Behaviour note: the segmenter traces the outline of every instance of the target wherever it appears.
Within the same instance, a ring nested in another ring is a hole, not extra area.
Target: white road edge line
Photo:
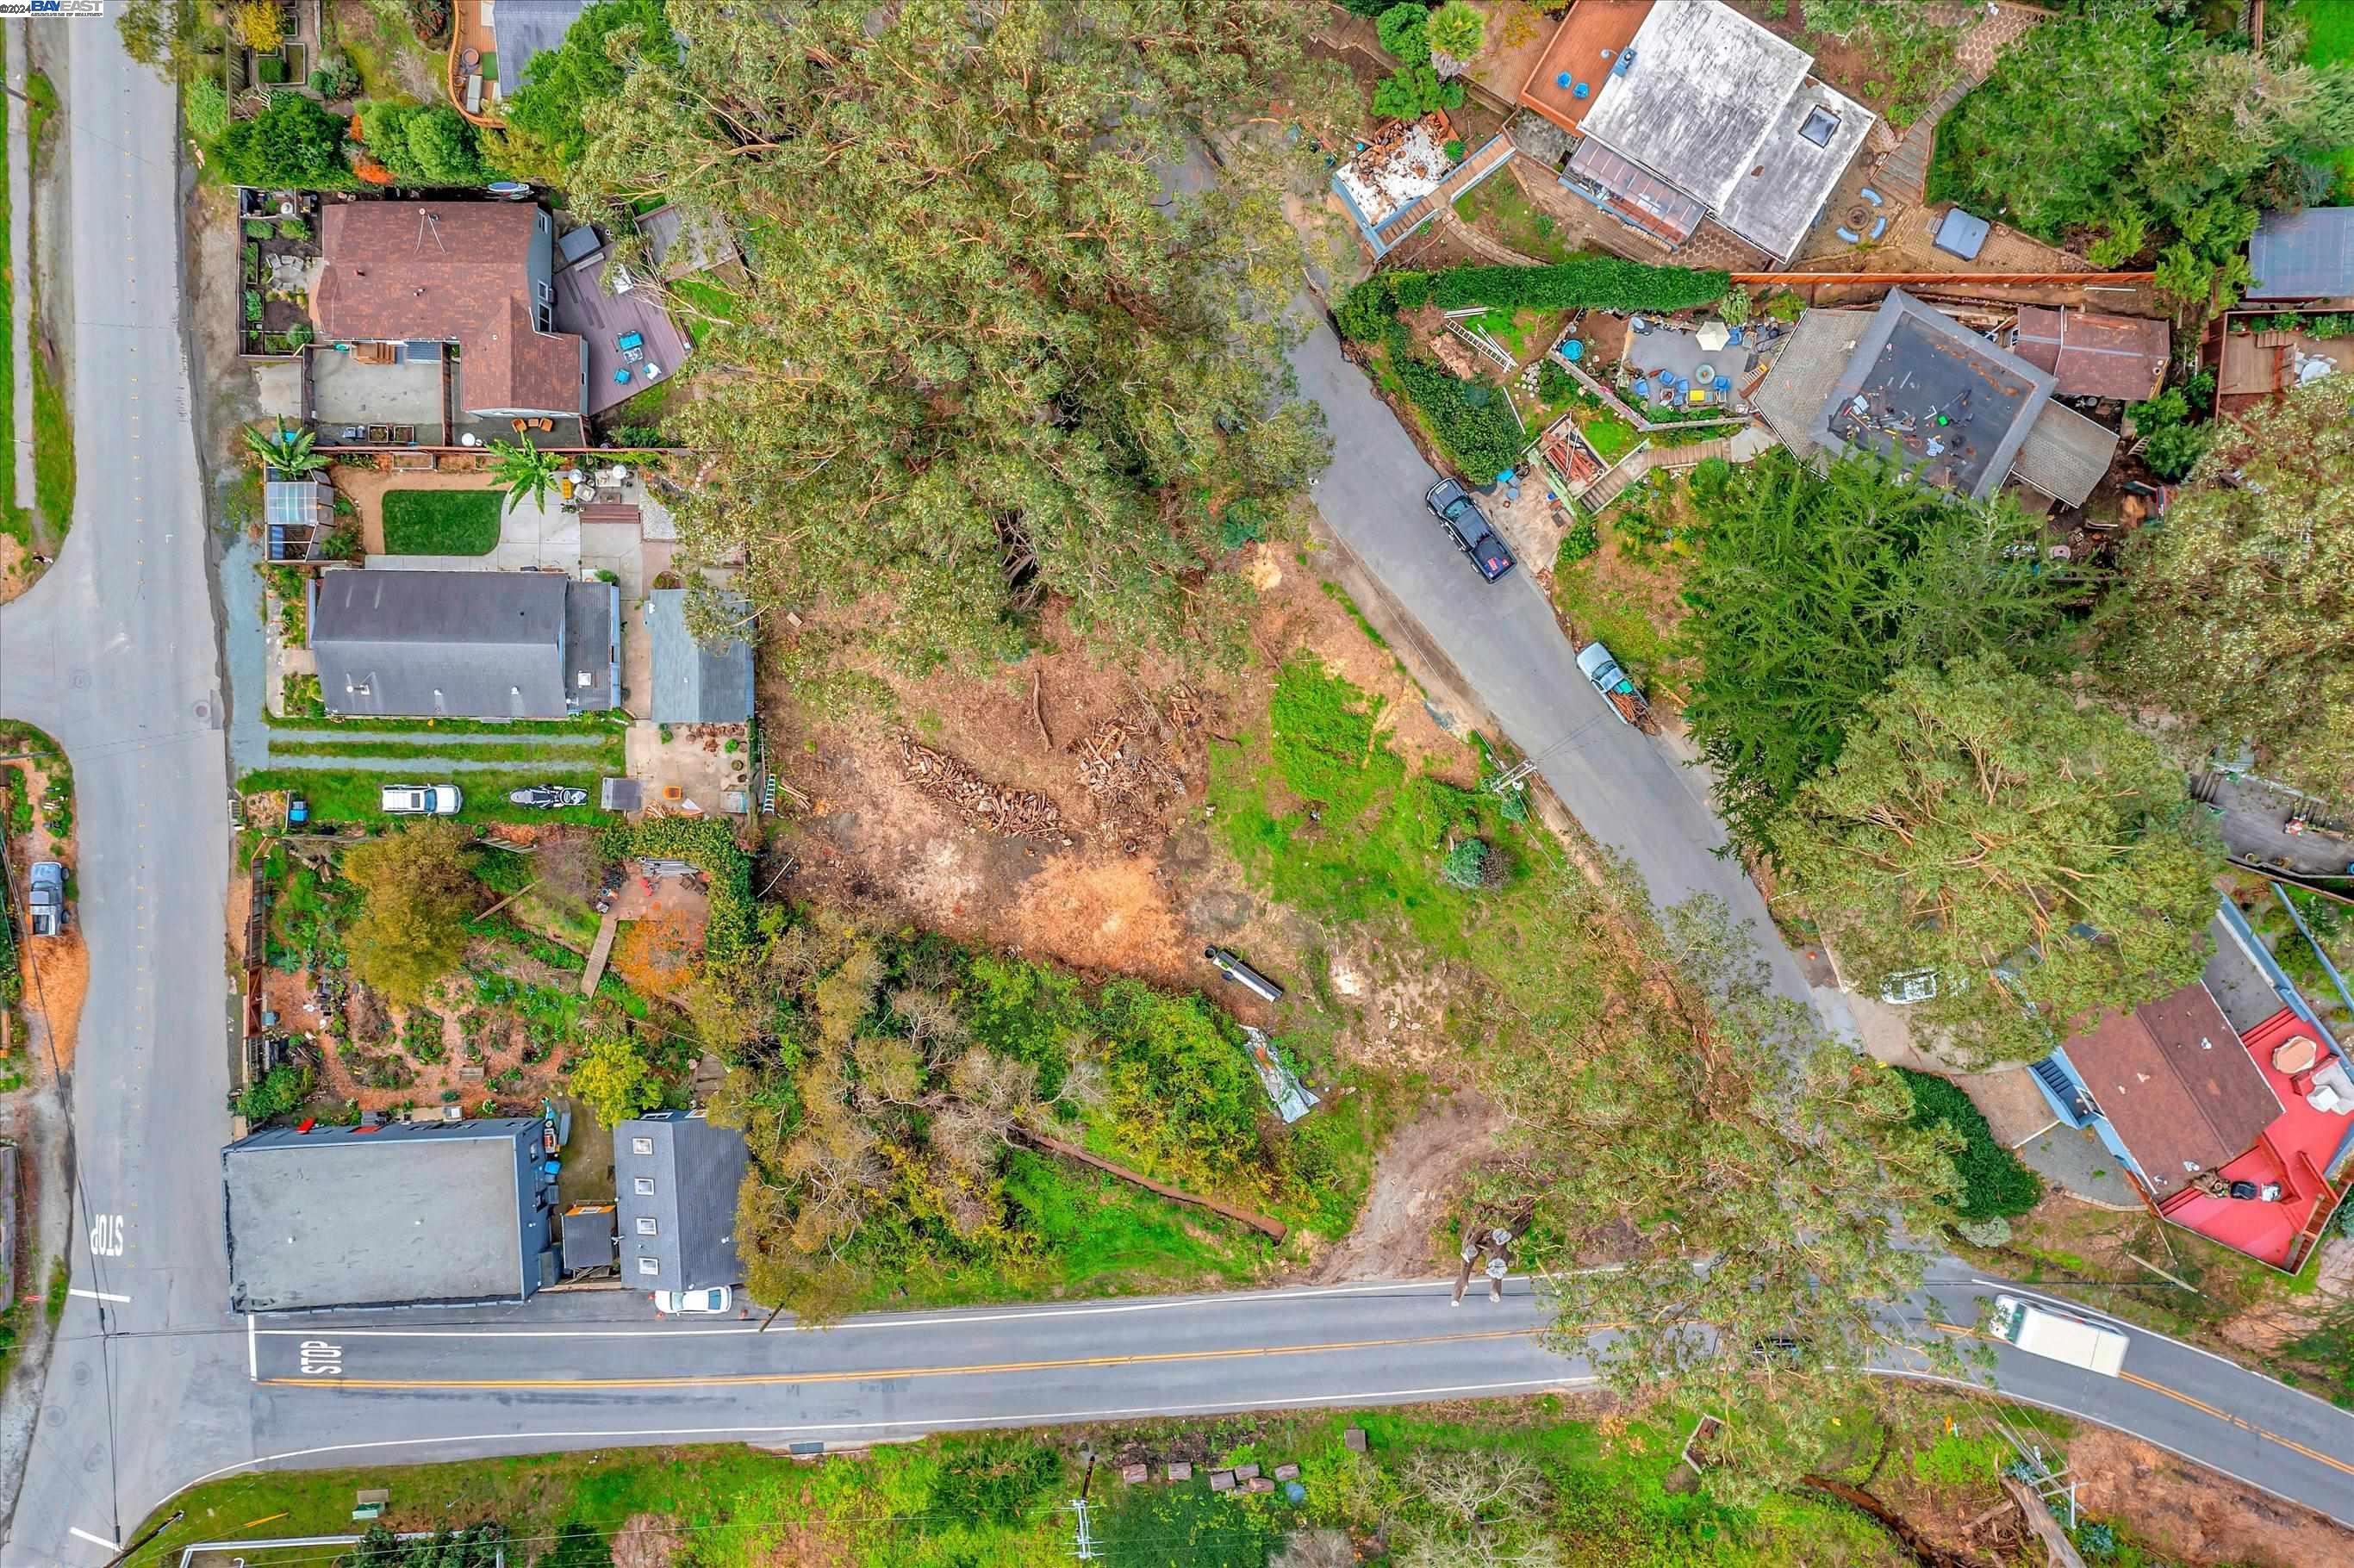
[[[2306,1390],[2285,1383],[2272,1375],[2243,1364],[2219,1353],[2137,1324],[2094,1308],[2038,1292],[2026,1287],[1973,1277],[1972,1283],[2031,1297],[2075,1312],[2105,1319],[2130,1336],[2146,1337],[2210,1360],[2238,1374],[2262,1381],[2286,1393],[2296,1395],[2335,1416],[2344,1413],[2340,1407]]]
[[[1246,1293],[1231,1298],[1189,1298],[1153,1301],[1054,1308],[1001,1312],[965,1312],[922,1317],[841,1322],[822,1328],[789,1322],[779,1331],[841,1333],[845,1331],[940,1327],[1162,1311],[1394,1291],[1452,1288],[1452,1277],[1372,1283],[1310,1289]],[[322,1336],[397,1338],[543,1338],[683,1337],[758,1334],[758,1327],[697,1328],[658,1327],[568,1330],[508,1330],[490,1328],[352,1329],[337,1323],[323,1323],[305,1328],[260,1330],[264,1336],[314,1338]],[[1526,1276],[1511,1276],[1506,1283],[1526,1282]]]
[[[1291,1406],[1345,1408],[1357,1404],[1497,1393],[1513,1390],[1586,1387],[1599,1381],[1588,1375],[1458,1385],[1373,1391],[1341,1395],[1323,1393],[1280,1399],[1177,1405],[1161,1404],[1108,1409],[889,1421],[816,1423],[774,1426],[728,1425],[706,1427],[499,1432],[435,1436],[324,1446],[260,1456],[210,1471],[182,1485],[173,1497],[221,1477],[334,1453],[462,1443],[543,1444],[551,1439],[582,1440],[716,1437],[726,1435],[776,1436],[804,1433],[879,1431],[885,1428],[911,1428],[920,1433],[955,1428],[1066,1425],[1080,1422],[1166,1414],[1235,1412]]]
[[[255,1316],[248,1312],[246,1319],[248,1329],[249,1354],[249,1382],[258,1383],[258,1344]]]
[[[84,1531],[77,1527],[69,1527],[69,1531],[71,1535],[111,1552],[120,1552],[120,1547],[118,1542]]]
[[[93,1299],[107,1302],[128,1304],[132,1299],[131,1296],[80,1287],[69,1287],[68,1292],[69,1296]]]

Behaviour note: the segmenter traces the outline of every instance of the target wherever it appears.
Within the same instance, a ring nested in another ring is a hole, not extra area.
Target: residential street
[[[235,1347],[216,1338],[164,1338],[178,1330],[219,1330],[226,1290],[216,1149],[227,1128],[223,896],[227,874],[226,777],[203,514],[181,340],[175,102],[152,75],[123,57],[111,25],[98,20],[50,23],[66,39],[73,254],[89,269],[74,298],[74,420],[83,449],[76,524],[57,564],[29,595],[0,610],[0,712],[40,725],[67,747],[77,777],[80,911],[93,968],[71,1087],[79,1168],[73,1287],[127,1299],[69,1298],[5,1552],[8,1563],[101,1561],[107,1553],[72,1531],[111,1540],[182,1477],[186,1454],[241,1454],[249,1438]]]
[[[172,95],[122,55],[111,26],[71,26],[69,106],[74,252],[104,285],[80,290],[72,352],[83,461],[79,517],[58,566],[27,598],[0,611],[0,711],[43,726],[69,748],[79,789],[80,911],[93,967],[72,1091],[80,1186],[73,1285],[27,1469],[0,1562],[96,1568],[154,1505],[193,1479],[252,1464],[400,1463],[562,1447],[736,1437],[775,1444],[898,1436],[927,1430],[1109,1416],[1435,1399],[1576,1385],[1586,1369],[1535,1345],[1544,1307],[1519,1281],[1500,1308],[1423,1283],[870,1316],[819,1332],[756,1333],[754,1322],[658,1320],[635,1292],[550,1296],[503,1312],[403,1311],[240,1321],[228,1314],[217,1149],[227,1136],[223,896],[228,868],[223,716],[179,310],[179,189]],[[1433,477],[1320,322],[1296,355],[1305,390],[1325,405],[1340,451],[1318,493],[1326,515],[1498,715],[1592,832],[1626,853],[1663,902],[1708,890],[1754,921],[1782,989],[1810,994],[1738,866],[1711,853],[1721,838],[1699,779],[1610,715],[1573,668],[1568,647],[1525,574],[1490,588],[1441,539],[1419,499]],[[2131,1330],[2135,1343],[2118,1381],[2006,1351],[1999,1375],[2018,1396],[2104,1421],[2354,1524],[2354,1417],[2206,1354]],[[1951,1273],[1935,1289],[1948,1317],[1969,1322],[1987,1287]]]
[[[1290,355],[1303,392],[1324,408],[1334,443],[1334,460],[1313,493],[1324,520],[1417,621],[1587,831],[1634,865],[1660,907],[1702,893],[1716,895],[1753,926],[1779,991],[1813,1004],[1833,1028],[1850,1028],[1837,991],[1814,991],[1768,920],[1763,899],[1736,860],[1717,853],[1725,838],[1708,801],[1706,777],[1677,761],[1653,738],[1621,723],[1575,667],[1575,652],[1525,564],[1497,584],[1487,583],[1442,532],[1422,498],[1437,479],[1360,369],[1347,361],[1322,310],[1302,302],[1311,330]]]

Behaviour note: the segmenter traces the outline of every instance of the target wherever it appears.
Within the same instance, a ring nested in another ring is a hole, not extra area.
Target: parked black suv
[[[1493,530],[1467,488],[1459,481],[1443,478],[1426,493],[1426,502],[1455,545],[1468,555],[1485,580],[1493,583],[1512,570],[1515,561],[1500,535]]]

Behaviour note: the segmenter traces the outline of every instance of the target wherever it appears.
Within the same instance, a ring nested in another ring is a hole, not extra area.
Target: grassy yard
[[[392,555],[481,556],[488,553],[498,546],[504,495],[496,491],[432,490],[392,490],[381,498],[386,552]]]
[[[11,370],[16,352],[13,303],[16,282],[13,268],[0,266],[0,532],[14,538],[29,552],[34,545],[33,519],[25,500],[16,494],[15,440],[15,379]],[[0,158],[0,233],[5,233],[12,218],[13,201],[17,194],[12,191],[5,158]]]
[[[127,1561],[140,1568],[175,1561],[189,1542],[349,1533],[353,1493],[381,1486],[392,1494],[383,1522],[398,1532],[499,1520],[507,1531],[507,1562],[544,1560],[569,1524],[607,1534],[646,1514],[703,1568],[745,1568],[783,1562],[900,1568],[1013,1568],[1067,1557],[1081,1448],[1152,1456],[1154,1481],[1126,1487],[1097,1474],[1097,1540],[1109,1562],[1210,1568],[1266,1568],[1291,1531],[1311,1527],[1406,1536],[1433,1517],[1410,1465],[1476,1464],[1481,1455],[1506,1455],[1532,1466],[1541,1491],[1524,1528],[1559,1542],[1563,1563],[1766,1568],[1825,1563],[1872,1565],[1906,1561],[1869,1520],[1814,1495],[1773,1493],[1754,1508],[1732,1508],[1676,1481],[1681,1430],[1666,1412],[1656,1421],[1596,1423],[1580,1406],[1552,1397],[1488,1404],[1137,1422],[1043,1432],[957,1434],[812,1464],[734,1446],[612,1450],[401,1467],[260,1472],[208,1482],[172,1500],[186,1516]],[[1917,1420],[1890,1434],[1894,1457],[1872,1482],[1882,1494],[1956,1511],[1999,1499],[1987,1438],[1947,1435]],[[1241,1462],[1299,1464],[1306,1499],[1211,1493],[1208,1471]],[[250,1568],[318,1563],[314,1547],[240,1552]],[[1159,1478],[1168,1457],[1192,1457],[1195,1478],[1173,1485]],[[1366,1433],[1366,1452],[1351,1453],[1342,1435],[1352,1425]]]
[[[33,355],[35,472],[35,503],[47,523],[51,540],[62,540],[72,524],[76,473],[72,425],[63,391],[44,355],[37,352]],[[29,99],[27,128],[36,175],[46,161],[43,147],[45,131],[58,108],[55,87],[45,74],[34,71],[28,78],[26,96]],[[36,289],[36,323],[38,307]]]
[[[1543,262],[1559,262],[1570,259],[1575,249],[1560,236],[1554,218],[1534,207],[1507,169],[1490,177],[1454,202],[1457,216],[1491,238]]]
[[[604,736],[609,732],[617,739],[628,721],[626,714],[614,710],[567,719],[496,721],[446,718],[436,719],[386,717],[338,719],[264,715],[264,721],[272,727],[323,731],[345,728],[369,735],[414,734],[421,737],[441,735],[485,735],[515,736],[543,735]]]
[[[597,767],[566,767],[551,764],[521,771],[462,771],[437,776],[431,761],[420,761],[414,774],[308,768],[274,768],[249,773],[239,780],[239,790],[248,794],[276,790],[298,792],[308,800],[313,819],[323,823],[350,822],[381,828],[395,821],[380,810],[380,789],[388,783],[455,782],[463,795],[460,821],[601,822],[611,819],[594,805],[540,811],[510,804],[505,798],[508,790],[539,783],[557,783],[588,789],[594,802],[600,775]]]

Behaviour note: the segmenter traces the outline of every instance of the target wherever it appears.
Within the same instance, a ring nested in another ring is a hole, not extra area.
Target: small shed
[[[1990,233],[1991,223],[1957,207],[1949,209],[1940,220],[1933,237],[1934,247],[1966,260],[1975,260]]]

